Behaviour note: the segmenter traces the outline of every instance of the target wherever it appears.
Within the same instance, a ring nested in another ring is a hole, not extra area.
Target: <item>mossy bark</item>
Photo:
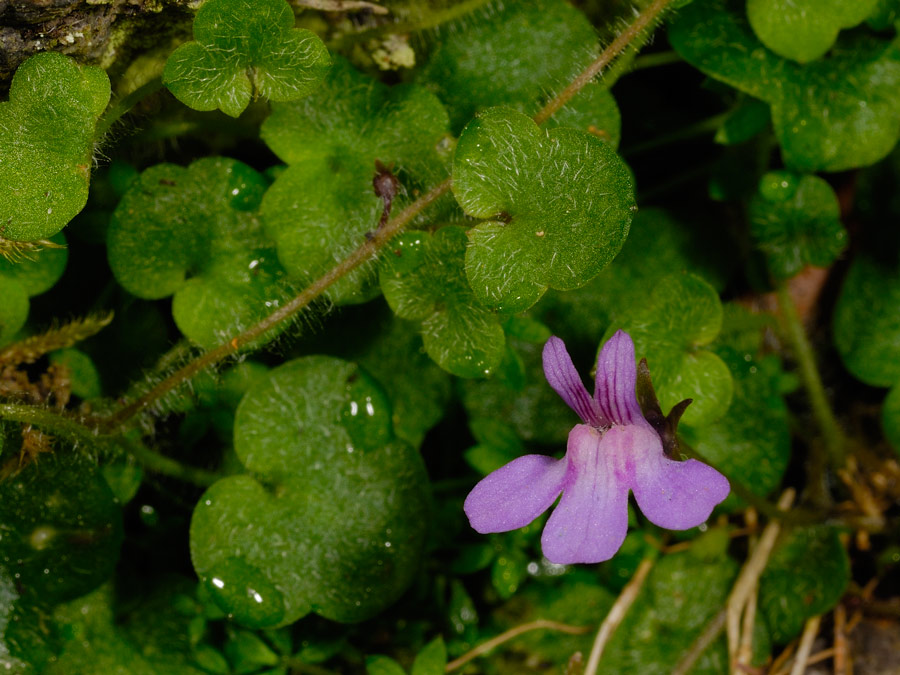
[[[38,51],[56,50],[75,57],[79,62],[104,67],[113,76],[124,69],[132,59],[147,49],[184,34],[189,35],[193,9],[203,3],[199,0],[0,0],[0,91],[6,91],[13,74],[20,63]]]

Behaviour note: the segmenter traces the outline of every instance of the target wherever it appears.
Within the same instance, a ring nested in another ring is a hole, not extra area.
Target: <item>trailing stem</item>
[[[103,435],[80,419],[47,409],[35,406],[10,403],[2,403],[0,407],[0,419],[31,425],[71,442],[120,454],[129,454],[141,464],[152,471],[200,486],[208,486],[221,477],[219,474],[183,464],[171,458],[151,450],[139,442],[120,436]]]
[[[814,352],[785,281],[779,281],[776,285],[776,293],[781,314],[784,331],[789,341],[800,372],[801,379],[804,384],[812,411],[821,432],[829,463],[836,469],[843,467],[845,460],[845,440],[844,435],[830,406],[816,362]]]
[[[158,399],[204,370],[222,361],[281,323],[289,319],[308,306],[335,283],[360,266],[375,257],[388,242],[407,227],[413,218],[450,190],[452,181],[448,178],[411,204],[399,214],[374,231],[350,255],[305,289],[292,300],[256,324],[227,342],[205,353],[173,373],[137,399],[121,407],[108,417],[94,421],[97,427],[107,433],[119,430],[128,420]],[[543,123],[561,108],[633,42],[642,37],[662,12],[674,0],[657,0],[636,17],[635,21],[606,48],[594,62],[572,81],[569,86],[547,104],[533,119],[538,124]]]

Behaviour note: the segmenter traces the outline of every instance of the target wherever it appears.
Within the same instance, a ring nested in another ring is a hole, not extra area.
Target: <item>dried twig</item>
[[[698,637],[673,670],[671,675],[685,675],[692,670],[696,662],[703,653],[716,639],[724,628],[726,615],[726,611],[723,609],[709,622],[703,631]]]
[[[813,643],[818,633],[821,620],[821,615],[817,615],[807,620],[800,641],[793,667],[790,672],[790,675],[803,675],[808,663]]]
[[[628,610],[634,602],[642,586],[654,563],[653,558],[645,558],[640,564],[629,582],[623,590],[601,625],[593,645],[585,671],[583,675],[596,675],[604,647],[607,642],[623,619]]]
[[[834,675],[848,675],[848,668],[850,657],[846,635],[846,610],[843,604],[838,604],[834,612]]]
[[[553,630],[573,635],[580,635],[588,632],[591,628],[580,626],[573,626],[553,621],[541,619],[515,627],[479,645],[470,651],[447,664],[444,672],[451,672],[461,667],[470,661],[490,651],[500,645],[522,634],[535,630]]]
[[[758,580],[765,567],[781,528],[781,522],[772,519],[763,531],[758,544],[742,569],[728,599],[726,607],[726,629],[728,641],[730,672],[737,673],[739,649],[741,644],[741,618],[752,596],[755,592]],[[795,491],[790,487],[782,495],[778,502],[778,509],[783,510],[789,509],[795,497]]]

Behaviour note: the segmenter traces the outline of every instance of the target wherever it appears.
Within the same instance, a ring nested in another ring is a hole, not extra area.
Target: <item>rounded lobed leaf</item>
[[[13,78],[8,102],[0,103],[0,183],[4,188],[0,193],[0,237],[16,240],[44,239],[57,233],[83,208],[87,200],[96,123],[110,99],[110,84],[105,72],[99,68],[78,65],[74,60],[57,52],[43,52],[32,57],[20,66]]]
[[[853,27],[865,20],[874,10],[878,0],[854,0],[850,2],[843,0],[747,0],[746,10],[749,22],[760,41],[780,56],[804,63],[821,57],[832,47],[841,29]]]
[[[0,482],[0,520],[4,525],[3,536],[0,540],[0,571],[15,576],[30,602],[56,602],[71,599],[90,591],[108,578],[115,568],[122,537],[122,512],[97,468],[75,455],[70,447],[43,457],[15,475]]]
[[[888,387],[900,382],[900,313],[896,310],[900,303],[900,267],[895,260],[886,261],[867,253],[860,253],[854,260],[848,272],[836,304],[833,320],[834,342],[846,368],[856,377],[870,385]]]
[[[770,357],[760,360],[731,346],[719,346],[715,350],[726,364],[734,377],[734,396],[726,414],[716,422],[700,427],[684,426],[678,429],[687,442],[703,456],[728,475],[738,476],[747,487],[761,497],[766,497],[780,485],[791,454],[791,439],[787,407],[779,391],[781,372],[777,359]],[[720,508],[729,511],[744,507],[742,500],[732,493]]]
[[[453,164],[453,193],[467,214],[488,220],[469,231],[470,245],[466,255],[466,271],[475,296],[488,307],[509,312],[523,311],[535,303],[549,287],[561,290],[575,289],[587,283],[615,257],[626,239],[634,208],[633,184],[626,165],[609,145],[591,134],[561,127],[544,133],[525,115],[508,109],[494,108],[484,111],[467,126],[459,140]]]
[[[737,0],[710,0],[703,3],[694,2],[684,8],[670,26],[669,41],[682,57],[706,74],[770,104],[775,132],[781,146],[784,162],[789,168],[800,171],[839,171],[872,164],[888,154],[900,135],[900,46],[870,35],[856,35],[839,44],[829,58],[802,65],[783,59],[767,49],[755,36]]]
[[[759,606],[775,642],[785,643],[797,636],[808,618],[830,611],[842,597],[850,578],[850,561],[836,529],[828,526],[801,527],[789,533],[774,550],[759,582]]]
[[[306,283],[326,272],[362,242],[366,233],[376,229],[385,204],[372,188],[378,160],[399,179],[401,188],[391,201],[394,215],[410,201],[416,190],[425,190],[446,177],[446,159],[437,149],[448,128],[447,114],[439,100],[424,88],[407,85],[388,87],[358,72],[344,60],[338,60],[324,85],[309,98],[289,104],[276,104],[262,128],[262,138],[282,160],[290,165],[277,179],[264,198],[262,208],[266,229],[277,245],[279,259],[291,276]],[[377,293],[377,281],[371,268],[362,268],[341,279],[329,291],[330,300],[338,304],[364,302]]]
[[[326,47],[314,33],[304,29],[294,29],[294,16],[290,5],[282,0],[208,0],[197,13],[193,26],[195,40],[182,45],[169,56],[163,75],[163,82],[178,99],[190,107],[202,111],[218,109],[233,117],[240,116],[255,95],[260,94],[274,101],[288,101],[303,97],[318,87],[330,68],[330,58]]]
[[[382,292],[391,308],[399,317],[420,322],[425,349],[429,356],[445,370],[460,377],[481,377],[491,374],[503,358],[506,344],[504,332],[496,314],[478,304],[465,276],[465,256],[467,240],[464,228],[457,226],[445,226],[432,235],[418,232],[402,234],[391,242],[391,250],[384,258],[380,267],[380,280]]]
[[[204,158],[186,168],[164,163],[147,169],[130,187],[114,212],[108,231],[108,257],[114,276],[125,289],[141,298],[156,299],[174,295],[173,312],[176,323],[184,334],[202,346],[212,347],[262,319],[287,298],[287,290],[279,283],[284,274],[255,214],[267,185],[263,176],[241,162],[222,158]]]
[[[693,401],[681,419],[686,425],[703,426],[723,416],[730,406],[733,394],[733,381],[728,367],[715,353],[703,348],[713,341],[721,329],[723,312],[718,293],[706,282],[692,274],[670,275],[660,281],[648,299],[624,311],[607,331],[604,341],[621,328],[630,334],[635,344],[636,359],[646,358],[651,372],[653,384],[663,410],[667,412],[678,403],[689,398]]]
[[[10,341],[25,324],[29,313],[29,296],[22,284],[16,280],[8,277],[0,276],[0,296],[4,299],[0,304],[0,346]]]
[[[751,232],[759,247],[767,256],[769,268],[773,275],[783,279],[792,277],[807,265],[826,267],[836,260],[847,244],[847,235],[840,220],[840,205],[830,185],[820,177],[809,175],[799,176],[786,171],[769,172],[761,179],[759,191],[750,204]]]
[[[9,340],[24,326],[29,314],[30,305],[29,298],[45,292],[54,286],[64,272],[68,258],[68,250],[65,246],[65,239],[62,234],[56,234],[50,240],[60,248],[46,248],[27,254],[30,256],[13,261],[0,256],[0,296],[3,300],[0,304],[0,345]]]
[[[396,600],[409,584],[417,568],[427,525],[427,480],[420,456],[407,445],[392,440],[389,403],[381,388],[354,364],[327,357],[306,357],[282,365],[249,390],[239,406],[235,422],[235,452],[252,474],[227,477],[208,489],[195,510],[191,525],[191,552],[195,568],[223,610],[235,614],[235,619],[253,628],[292,623],[311,610],[336,621],[351,622],[371,617]]]
[[[533,0],[499,5],[476,23],[467,23],[464,30],[448,30],[430,56],[418,79],[437,94],[449,107],[453,129],[458,132],[477,112],[491,106],[507,106],[528,114],[535,114],[549,93],[566,85],[595,58],[597,51],[597,36],[592,25],[582,13],[563,0]],[[580,95],[572,104],[579,105]]]

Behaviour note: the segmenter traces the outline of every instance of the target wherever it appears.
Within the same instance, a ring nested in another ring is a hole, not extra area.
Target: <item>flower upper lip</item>
[[[583,421],[569,433],[566,456],[560,461],[544,455],[525,455],[483,478],[468,495],[464,508],[473,528],[482,533],[507,531],[528,525],[563,495],[547,523],[542,536],[542,548],[549,561],[562,564],[599,562],[613,557],[626,537],[628,492],[632,491],[640,508],[651,522],[669,529],[687,529],[701,524],[730,491],[728,480],[713,468],[696,460],[674,461],[665,455],[659,434],[642,415],[635,393],[636,373],[633,342],[628,334],[619,330],[604,346],[598,357],[594,396],[589,395],[561,339],[551,336],[543,350],[544,370],[548,382]]]

